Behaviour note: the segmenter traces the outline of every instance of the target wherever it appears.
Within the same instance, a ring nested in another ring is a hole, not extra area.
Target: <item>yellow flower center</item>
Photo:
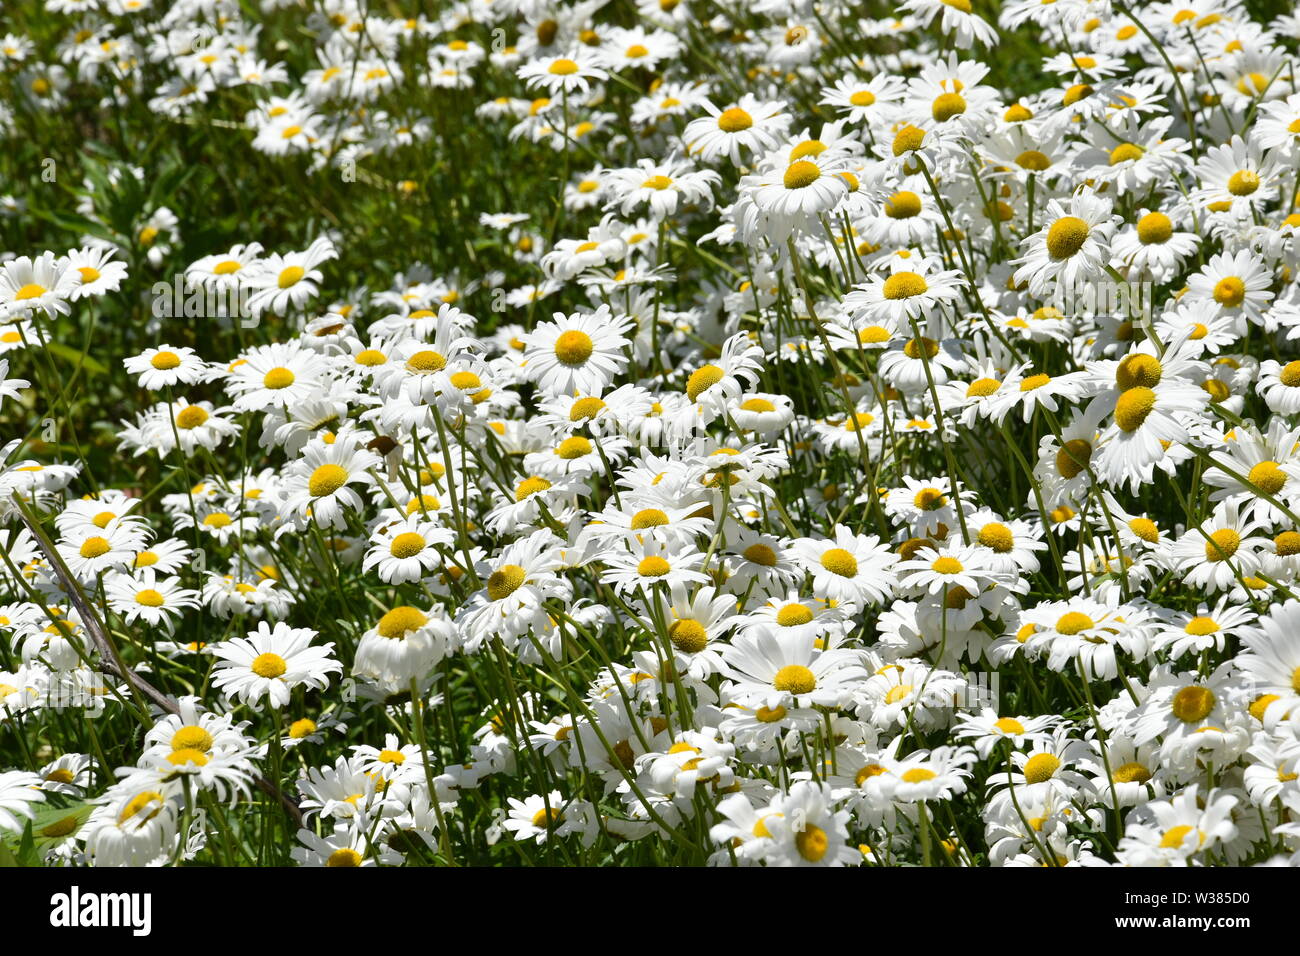
[[[925,293],[928,289],[928,284],[922,276],[914,272],[902,271],[893,274],[885,282],[883,288],[883,294],[886,299],[895,300],[914,297]]]
[[[79,552],[82,557],[88,559],[92,559],[97,558],[107,553],[111,550],[110,544],[105,538],[97,536],[87,537],[80,547]]]
[[[1161,244],[1167,242],[1173,234],[1173,225],[1171,220],[1166,214],[1159,212],[1151,212],[1142,217],[1138,222],[1136,229],[1139,240],[1144,244]]]
[[[1013,718],[1005,718],[1000,718],[994,723],[994,727],[1002,733],[1010,735],[1019,735],[1025,733],[1025,727],[1021,722]]]
[[[1055,462],[1058,473],[1067,480],[1071,480],[1084,471],[1091,457],[1092,447],[1088,441],[1081,439],[1073,439],[1066,442],[1056,455]]]
[[[1217,702],[1215,694],[1208,688],[1198,685],[1189,685],[1179,690],[1175,695],[1171,705],[1174,716],[1185,723],[1196,723],[1205,719],[1213,710]]]
[[[920,148],[925,138],[925,131],[913,125],[909,124],[900,129],[896,134],[892,146],[892,152],[895,157],[900,156],[907,152],[914,151]]]
[[[783,606],[777,613],[776,618],[778,625],[785,627],[801,626],[810,623],[813,619],[813,612],[803,604],[794,603]]]
[[[380,636],[391,639],[402,638],[407,632],[420,629],[428,623],[428,617],[417,608],[409,606],[398,606],[383,614],[377,626],[377,632]]]
[[[647,528],[661,526],[669,524],[669,517],[664,511],[657,509],[643,509],[634,514],[630,522],[632,530],[639,530]]]
[[[552,486],[550,481],[544,478],[537,476],[533,476],[525,479],[518,484],[515,493],[516,502],[521,502],[531,495],[548,489]]]
[[[1045,782],[1053,777],[1061,765],[1060,760],[1055,755],[1048,753],[1041,753],[1030,758],[1026,763],[1024,769],[1025,780],[1027,784],[1035,784]]]
[[[308,490],[310,495],[317,498],[330,495],[346,484],[349,478],[348,472],[340,466],[335,464],[324,464],[315,469],[309,479]]]
[[[920,198],[915,192],[904,190],[896,193],[887,200],[884,206],[884,212],[889,218],[900,219],[911,218],[919,214],[922,208],[922,202]]]
[[[1155,394],[1149,387],[1137,386],[1123,392],[1118,399],[1114,415],[1117,426],[1122,430],[1129,433],[1137,430],[1145,421],[1155,406]]]
[[[1251,195],[1260,187],[1261,182],[1257,173],[1251,170],[1240,170],[1230,176],[1227,185],[1227,189],[1233,196],[1240,197]]]
[[[281,677],[287,670],[287,663],[280,655],[270,652],[259,654],[252,662],[251,667],[254,674],[265,679],[273,679]]]
[[[804,828],[795,835],[795,846],[801,857],[810,862],[819,862],[827,853],[829,846],[829,838],[823,829],[811,824],[805,824]]]
[[[791,693],[795,695],[805,695],[812,692],[817,686],[816,678],[810,669],[802,665],[793,664],[782,667],[776,674],[772,683],[775,689]]]
[[[594,348],[594,342],[588,334],[579,330],[568,330],[561,334],[557,339],[554,347],[555,355],[562,363],[572,366],[578,366],[586,362],[593,352]]]
[[[425,540],[422,535],[414,532],[406,532],[395,536],[390,544],[390,553],[394,558],[405,559],[419,554],[425,549]]]
[[[1121,143],[1112,150],[1110,154],[1109,165],[1114,166],[1126,161],[1134,161],[1141,158],[1144,154],[1145,150],[1141,147],[1132,143]]]
[[[853,93],[849,98],[850,104],[856,107],[868,107],[872,105],[876,102],[876,98],[875,94],[867,90],[861,90]]]
[[[571,436],[560,443],[555,450],[557,457],[567,460],[574,460],[590,454],[593,449],[591,442],[583,436]]]
[[[171,746],[174,751],[185,750],[194,750],[203,753],[210,751],[214,744],[214,740],[210,733],[200,726],[194,725],[184,725],[176,731],[171,740]]]
[[[945,122],[953,117],[964,113],[967,107],[965,99],[959,93],[944,93],[934,99],[932,103],[932,116],[936,122]]]
[[[161,370],[170,370],[179,367],[181,361],[179,357],[175,352],[169,351],[159,351],[150,359],[150,363],[154,369]]]
[[[669,638],[674,647],[685,653],[697,653],[706,647],[708,640],[706,629],[697,621],[689,619],[681,619],[674,622],[669,629]]]
[[[998,553],[1008,553],[1014,548],[1014,537],[1012,532],[1006,525],[996,522],[990,522],[982,527],[977,537],[978,543]]]
[[[1064,635],[1072,636],[1095,627],[1095,623],[1091,617],[1080,612],[1068,612],[1057,620],[1056,627],[1057,632]]]
[[[686,393],[691,401],[696,401],[703,392],[723,379],[725,375],[724,371],[716,365],[706,364],[692,373],[687,382]]]
[[[512,564],[507,564],[493,572],[489,577],[486,588],[488,595],[492,600],[497,601],[504,599],[517,590],[525,582],[526,572],[522,567]]]
[[[776,553],[769,545],[757,543],[747,547],[743,552],[744,559],[752,563],[766,567],[774,567],[778,561]]]
[[[733,107],[721,113],[718,118],[717,124],[720,129],[728,133],[736,133],[750,128],[753,124],[753,120],[750,114],[741,108]]]
[[[806,188],[819,179],[821,175],[819,167],[813,162],[806,160],[800,160],[791,164],[787,169],[783,178],[783,183],[786,189],[793,190]]]
[[[577,63],[571,59],[563,58],[554,60],[548,68],[548,72],[554,75],[563,76],[568,76],[578,73],[579,67]]]
[[[1279,468],[1277,461],[1263,461],[1252,467],[1248,475],[1249,481],[1263,492],[1272,495],[1278,494],[1286,483],[1289,476]]]
[[[645,577],[660,577],[668,574],[671,568],[668,562],[664,559],[656,555],[652,555],[639,562],[637,570],[639,575]]]
[[[435,350],[421,350],[411,355],[407,361],[408,370],[421,374],[425,374],[440,371],[446,367],[445,357]]]
[[[1246,296],[1246,289],[1245,284],[1241,278],[1234,276],[1229,276],[1220,280],[1216,285],[1213,292],[1213,297],[1220,305],[1230,308],[1236,308],[1242,304]]]
[[[143,589],[135,595],[136,602],[142,606],[156,608],[165,605],[165,599],[161,592],[154,589]]]
[[[1051,160],[1046,154],[1037,150],[1026,150],[1017,156],[1016,163],[1022,168],[1036,172],[1048,169],[1051,165]]]
[[[264,375],[263,384],[267,389],[280,390],[288,387],[294,383],[296,379],[295,375],[290,369],[283,367],[274,367]]]
[[[1222,561],[1232,557],[1240,547],[1241,540],[1239,535],[1233,528],[1224,528],[1211,533],[1205,544],[1206,561]]]
[[[293,265],[285,268],[280,272],[277,282],[280,289],[285,289],[294,285],[302,279],[305,274],[305,270],[302,266]]]
[[[176,423],[179,429],[191,430],[204,424],[209,418],[208,412],[200,406],[190,405],[183,408],[176,416]]]
[[[858,570],[858,562],[853,554],[843,548],[830,548],[821,557],[820,562],[825,569],[837,575],[848,578],[856,577]]]
[[[1085,243],[1090,233],[1090,228],[1084,220],[1073,216],[1065,216],[1055,221],[1049,229],[1046,241],[1047,250],[1053,259],[1060,260],[1069,258],[1077,253]]]

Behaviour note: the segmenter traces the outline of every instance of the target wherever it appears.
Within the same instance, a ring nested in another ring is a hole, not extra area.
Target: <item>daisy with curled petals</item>
[[[738,633],[744,634],[763,629],[783,640],[799,640],[811,638],[818,642],[819,647],[825,646],[822,638],[829,634],[842,635],[847,627],[847,619],[840,608],[827,601],[800,595],[797,590],[791,589],[782,597],[774,597],[752,611],[735,617]]]
[[[735,165],[740,165],[744,154],[760,154],[776,149],[791,123],[787,104],[779,100],[763,101],[751,94],[744,94],[738,101],[725,109],[720,109],[707,99],[700,102],[700,107],[707,115],[692,120],[683,131],[682,137],[689,155],[695,155],[710,163],[724,156]]]
[[[1271,331],[1271,323],[1265,313],[1274,297],[1270,288],[1274,281],[1274,276],[1263,260],[1248,249],[1243,249],[1232,255],[1225,252],[1214,255],[1205,267],[1188,279],[1188,301],[1211,300],[1219,306],[1222,313],[1236,319],[1240,328],[1244,330],[1243,320],[1250,321]]]
[[[686,586],[678,584],[669,588],[667,600],[661,591],[652,594],[650,600],[657,603],[658,616],[667,628],[667,638],[685,671],[693,678],[704,680],[721,669],[721,657],[719,651],[735,620],[736,602],[731,595],[721,594],[711,586],[699,588],[692,595]],[[647,622],[652,631],[656,626]]]
[[[1196,165],[1194,172],[1202,186],[1192,193],[1192,198],[1202,209],[1227,204],[1236,217],[1249,218],[1251,210],[1263,209],[1277,194],[1277,182],[1282,169],[1271,159],[1264,158],[1260,145],[1254,141],[1246,142],[1239,136],[1235,136],[1226,144],[1210,147]]]
[[[606,170],[602,175],[602,187],[609,197],[606,208],[617,208],[625,217],[642,204],[648,205],[650,217],[659,222],[676,212],[680,203],[701,203],[707,205],[712,202],[712,189],[721,183],[719,174],[711,170],[695,170],[687,160],[670,156],[659,164],[650,159],[639,159],[635,167]]]
[[[647,592],[656,585],[662,585],[670,588],[688,583],[707,584],[710,580],[700,569],[704,557],[693,545],[672,546],[652,540],[646,540],[637,545],[620,545],[599,553],[599,559],[605,566],[600,578],[610,583],[618,591],[624,594],[642,586]]]
[[[1136,615],[1131,609],[1120,603],[1117,596],[1102,600],[1079,596],[1067,601],[1045,602],[1025,610],[1021,618],[1022,628],[1034,628],[1025,642],[1027,651],[1032,654],[1046,653],[1050,669],[1061,672],[1078,662],[1092,679],[1105,680],[1118,676],[1117,648],[1132,651],[1142,647],[1130,640],[1142,636],[1131,632],[1130,620]]]
[[[1230,440],[1214,451],[1210,461],[1217,466],[1207,468],[1201,479],[1215,489],[1209,499],[1214,502],[1231,500],[1251,516],[1269,525],[1286,523],[1289,519],[1287,513],[1261,495],[1268,494],[1290,510],[1300,497],[1300,457],[1297,452],[1300,441],[1300,428],[1291,427],[1279,416],[1270,420],[1267,434],[1250,424],[1233,429]]]
[[[250,276],[256,274],[260,267],[260,258],[263,248],[258,242],[236,244],[227,252],[203,257],[189,266],[185,274],[186,283],[190,288],[201,287],[209,291],[224,291],[236,289]]]
[[[1143,209],[1138,212],[1133,225],[1122,230],[1115,238],[1111,247],[1111,254],[1117,267],[1127,267],[1141,274],[1149,272],[1156,282],[1167,281],[1179,272],[1184,262],[1195,253],[1199,246],[1200,238],[1195,232],[1176,231],[1174,219],[1164,211]]]
[[[252,315],[259,316],[265,311],[281,314],[291,308],[301,308],[318,293],[318,285],[324,277],[317,267],[324,262],[338,257],[336,249],[330,238],[322,237],[313,241],[306,251],[284,254],[273,254],[263,259],[257,272],[248,279],[248,286],[254,291],[246,306]]]
[[[203,381],[211,375],[209,367],[192,348],[164,345],[149,348],[140,354],[122,360],[127,371],[137,376],[140,387],[147,390],[156,390],[177,384],[190,385]]]
[[[234,699],[260,711],[263,700],[275,710],[289,704],[293,689],[300,686],[313,690],[323,689],[329,684],[329,674],[341,672],[343,666],[332,657],[333,642],[318,646],[310,645],[317,632],[309,628],[294,628],[280,621],[272,627],[263,621],[244,638],[237,638],[210,645],[209,652],[218,659],[212,676],[213,683],[227,699]]]
[[[508,546],[495,558],[481,563],[476,572],[484,585],[457,614],[456,623],[465,636],[467,647],[478,646],[489,636],[515,637],[527,630],[535,617],[545,613],[543,606],[547,599],[554,597],[567,602],[573,592],[570,583],[556,574],[562,563],[561,542],[549,529],[542,529]]]
[[[284,486],[284,508],[300,517],[309,519],[320,526],[341,529],[346,527],[346,511],[360,512],[364,502],[359,494],[349,486],[355,483],[370,485],[374,479],[368,471],[379,466],[380,458],[368,449],[358,447],[348,436],[340,434],[332,444],[312,442],[305,446]]]
[[[867,81],[855,76],[847,76],[836,81],[834,86],[823,90],[820,103],[833,107],[842,117],[855,124],[867,123],[879,117],[903,98],[905,83],[901,78],[884,73],[880,73]]]
[[[127,276],[127,265],[113,260],[117,250],[113,248],[90,245],[83,248],[70,251],[65,261],[66,268],[74,277],[69,294],[72,301],[118,290]]]
[[[899,577],[899,591],[931,595],[963,593],[968,596],[980,595],[989,584],[1002,583],[1006,577],[989,568],[985,550],[976,544],[962,547],[937,549],[932,547],[921,547],[910,559],[899,562],[894,569]]]
[[[379,681],[384,686],[397,690],[410,687],[410,682],[424,677],[457,643],[457,630],[440,607],[425,609],[409,605],[397,605],[385,612],[374,626],[363,634],[354,656],[352,673]]]
[[[154,773],[152,783],[144,776],[133,774],[128,780],[111,787],[95,800],[95,806],[77,834],[77,839],[83,842],[86,862],[94,866],[144,866],[156,863],[175,842],[180,782],[165,783]]]
[[[1153,466],[1165,456],[1168,446],[1189,441],[1188,423],[1208,402],[1209,394],[1200,387],[1177,379],[1140,372],[1130,387],[1122,389],[1115,398],[1112,422],[1102,433],[1099,451],[1092,466],[1108,484],[1116,487],[1126,483],[1133,489],[1150,480]]]
[[[765,819],[764,829],[770,838],[761,842],[761,858],[767,866],[788,867],[835,867],[860,865],[863,861],[863,854],[849,839],[848,826],[851,813],[845,809],[837,809],[830,786],[819,781],[801,780],[791,786],[789,792],[778,797]]]
[[[1184,585],[1213,592],[1223,591],[1233,586],[1239,578],[1249,578],[1260,568],[1261,560],[1258,552],[1268,544],[1267,538],[1253,534],[1261,527],[1258,523],[1243,516],[1234,501],[1223,501],[1200,526],[1190,528],[1175,542],[1171,551],[1171,562],[1174,569],[1182,573]]]
[[[782,640],[763,629],[736,638],[723,654],[723,671],[734,683],[729,692],[738,700],[767,707],[811,705],[833,707],[846,705],[852,696],[852,684],[866,677],[858,652],[846,649],[818,650],[814,639]]]
[[[966,780],[972,775],[967,768],[975,761],[975,753],[971,748],[943,746],[930,750],[918,750],[900,759],[886,759],[886,771],[892,779],[889,791],[891,799],[899,803],[917,803],[938,800],[948,800],[965,792],[967,788]]]
[[[908,260],[896,259],[891,262],[889,276],[871,275],[864,284],[856,285],[843,299],[843,308],[857,319],[878,323],[889,322],[902,323],[907,319],[920,319],[937,311],[939,306],[956,301],[964,281],[958,271],[940,269],[937,260],[925,258]]]
[[[999,744],[1006,740],[1015,749],[1042,744],[1051,739],[1051,730],[1061,719],[1054,715],[1034,716],[1000,717],[997,711],[986,707],[977,714],[969,716],[955,724],[953,728],[954,736],[959,739],[970,739],[981,758],[986,760]]]
[[[1049,200],[1044,218],[1045,226],[1021,242],[1025,256],[1013,261],[1020,266],[1012,276],[1017,284],[1028,283],[1030,293],[1039,297],[1051,293],[1057,285],[1066,290],[1079,289],[1088,281],[1102,277],[1108,262],[1110,239],[1120,220],[1113,212],[1110,201],[1082,189],[1073,195],[1066,204],[1056,199]]]
[[[592,514],[582,533],[582,539],[609,544],[616,539],[635,543],[647,539],[654,539],[670,543],[687,544],[712,531],[714,524],[713,519],[698,515],[699,506],[677,507],[661,497],[635,495],[623,495],[621,507],[611,500],[602,512]]]
[[[763,349],[744,333],[737,333],[726,340],[717,359],[700,366],[689,375],[685,388],[686,396],[694,405],[707,411],[710,420],[723,412],[740,397],[746,387],[753,387],[757,381],[764,356]]]
[[[528,474],[552,481],[567,476],[585,476],[604,470],[606,460],[612,464],[622,460],[630,445],[626,439],[616,436],[603,436],[593,440],[583,435],[575,434],[560,440],[553,447],[525,455],[523,465]]]
[[[0,264],[0,317],[26,316],[38,309],[51,318],[71,311],[68,301],[77,282],[77,274],[66,267],[65,262],[48,251],[35,258],[24,256],[11,259]]]
[[[958,523],[950,480],[945,475],[919,479],[904,474],[902,486],[890,490],[883,503],[887,514],[895,523],[902,522],[913,536],[921,538],[939,537],[942,529],[953,529]],[[941,533],[946,536],[946,530]]]
[[[544,89],[547,96],[554,98],[562,94],[571,92],[585,94],[594,82],[604,81],[608,77],[608,73],[595,64],[595,56],[579,48],[560,56],[550,56],[533,59],[519,67],[516,73],[532,89]]]
[[[798,538],[792,544],[795,561],[813,576],[813,592],[818,597],[862,606],[874,603],[879,604],[891,597],[897,584],[894,568],[898,557],[877,536],[856,535],[844,525],[836,525],[834,539]]]
[[[525,345],[523,360],[525,375],[550,395],[600,395],[628,363],[623,350],[632,343],[626,336],[635,329],[635,321],[627,315],[614,316],[607,305],[601,305],[594,313],[554,313],[552,322],[541,322],[533,331],[520,336]]]
[[[955,46],[959,49],[968,49],[976,42],[988,47],[995,46],[998,34],[996,29],[972,11],[970,0],[905,0],[899,9],[915,15],[920,25],[928,27],[936,17],[940,17],[940,29],[946,35],[953,35]]]
[[[1229,639],[1252,632],[1257,617],[1249,608],[1233,604],[1228,597],[1221,597],[1213,608],[1202,602],[1198,604],[1195,612],[1174,611],[1157,624],[1153,640],[1155,648],[1167,652],[1172,660],[1187,654],[1199,654],[1205,651],[1222,651]]]
[[[773,242],[784,242],[794,231],[821,231],[821,217],[831,215],[850,193],[850,183],[845,174],[848,168],[843,155],[827,151],[821,154],[809,154],[788,163],[774,163],[764,172],[744,177],[741,181],[739,203],[750,207],[762,223],[761,231]]]
[[[376,531],[371,537],[372,544],[362,563],[363,571],[375,570],[381,580],[390,585],[416,581],[431,573],[443,560],[438,548],[453,545],[455,534],[416,512],[404,519],[390,524]]]

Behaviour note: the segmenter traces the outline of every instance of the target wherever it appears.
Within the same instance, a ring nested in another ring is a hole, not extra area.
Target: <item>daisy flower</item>
[[[859,605],[881,603],[891,596],[898,583],[894,569],[898,557],[876,536],[855,535],[846,526],[836,525],[834,539],[798,538],[792,544],[794,560],[813,576],[813,591],[818,597]]]
[[[333,642],[318,646],[310,645],[318,633],[310,628],[295,628],[278,621],[272,626],[259,621],[257,629],[249,632],[246,637],[227,640],[210,646],[209,652],[218,659],[212,675],[213,685],[226,697],[260,710],[263,700],[276,710],[290,703],[292,691],[299,686],[318,691],[328,686],[330,674],[342,672],[342,665],[332,657]]]
[[[523,362],[527,376],[550,395],[601,394],[628,362],[623,350],[632,343],[625,335],[635,329],[635,320],[625,315],[615,317],[607,305],[601,305],[594,313],[554,313],[552,322],[541,323],[531,332],[520,337],[525,344]]]

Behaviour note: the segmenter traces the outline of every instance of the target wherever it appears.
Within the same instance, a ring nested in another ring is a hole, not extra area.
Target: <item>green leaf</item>
[[[57,342],[49,342],[46,349],[57,357],[75,366],[79,364],[88,372],[100,376],[108,374],[109,369],[97,360],[84,353],[65,344]]]

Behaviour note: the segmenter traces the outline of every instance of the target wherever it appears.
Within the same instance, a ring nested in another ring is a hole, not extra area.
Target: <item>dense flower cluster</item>
[[[71,865],[282,862],[263,837],[281,830],[300,865],[395,865],[437,862],[1036,866],[1300,864],[1300,209],[1300,95],[1294,70],[1300,14],[1256,23],[1238,2],[908,0],[887,9],[838,0],[469,0],[405,20],[362,0],[262,1],[263,24],[234,0],[46,0],[58,43],[0,37],[0,62],[16,98],[0,109],[0,131],[34,112],[67,123],[88,97],[106,111],[142,101],[161,127],[222,124],[296,187],[329,178],[410,196],[403,150],[436,156],[463,123],[490,131],[543,168],[523,170],[505,153],[477,159],[494,197],[434,261],[356,263],[339,218],[275,252],[248,235],[195,246],[203,212],[144,201],[126,218],[116,197],[149,187],[143,165],[110,162],[79,189],[80,243],[17,249],[0,264],[0,421],[15,426],[0,466],[0,814],[6,841],[30,826],[46,860]],[[225,303],[200,326],[153,312],[121,354],[87,349],[123,398],[77,411],[56,365],[102,334],[89,317],[176,275],[175,288]],[[1038,56],[1018,74],[993,67],[1013,35]],[[113,455],[95,468],[81,447],[107,417]],[[263,59],[315,37],[309,70]],[[66,418],[60,438],[39,438],[46,415]]]

